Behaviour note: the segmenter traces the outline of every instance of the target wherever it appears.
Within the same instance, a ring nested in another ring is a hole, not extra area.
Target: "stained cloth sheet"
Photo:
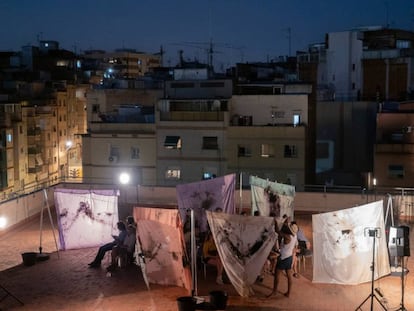
[[[375,239],[374,274],[374,279],[377,279],[390,273],[390,268],[384,222],[383,200],[361,206],[327,213],[312,215],[313,239],[313,282],[318,283],[328,283],[353,285],[371,281],[372,277],[372,272],[371,267],[373,259],[374,241]],[[369,236],[369,231],[375,229],[377,236],[373,237]]]
[[[56,212],[57,210],[57,219],[59,235],[59,250],[78,249],[98,246],[113,240],[112,235],[116,235],[119,233],[116,224],[119,220],[118,215],[118,190],[89,190],[69,189],[66,188],[62,189],[56,189],[54,193]]]
[[[276,240],[277,235],[274,229],[274,219],[270,217],[256,216],[244,216],[235,214],[219,213],[207,211],[207,217],[217,248],[220,257],[228,277],[236,290],[241,296],[246,297],[250,296],[254,294],[252,287],[261,271]]]

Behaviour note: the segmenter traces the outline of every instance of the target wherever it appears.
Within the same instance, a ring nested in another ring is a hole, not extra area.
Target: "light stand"
[[[356,311],[358,310],[362,310],[361,308],[364,304],[366,302],[370,299],[370,311],[374,311],[373,306],[374,297],[384,310],[388,310],[386,308],[381,302],[374,292],[374,279],[375,257],[375,244],[376,238],[379,238],[380,236],[379,232],[379,228],[365,228],[364,231],[364,235],[367,236],[372,237],[373,239],[372,263],[371,268],[372,275],[371,282],[371,292],[365,299],[356,309]]]
[[[401,301],[400,308],[397,309],[397,311],[399,310],[403,311],[407,311],[407,310],[404,305],[404,276],[405,272],[404,263],[404,256],[402,256],[401,259],[401,293],[402,293],[401,297]]]

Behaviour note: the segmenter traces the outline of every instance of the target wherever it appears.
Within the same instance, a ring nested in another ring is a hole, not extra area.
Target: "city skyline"
[[[224,68],[236,62],[270,61],[280,56],[293,55],[299,50],[306,50],[310,44],[323,42],[326,33],[350,30],[358,27],[375,26],[385,26],[414,31],[414,2],[406,0],[388,1],[366,0],[367,1],[327,2],[322,0],[304,1],[297,0],[286,2],[271,0],[249,1],[245,0],[230,0],[226,1],[212,0],[180,0],[138,1],[124,0],[115,3],[107,0],[99,1],[88,0],[82,1],[45,0],[40,2],[4,0],[0,2],[0,17],[2,24],[0,31],[0,51],[19,51],[23,45],[37,45],[39,40],[55,40],[60,43],[60,47],[78,53],[90,49],[98,49],[110,51],[121,48],[128,48],[149,53],[159,53],[161,45],[165,51],[164,65],[175,65],[178,60],[178,50],[184,50],[184,59],[208,62],[208,51],[211,46],[215,65]]]

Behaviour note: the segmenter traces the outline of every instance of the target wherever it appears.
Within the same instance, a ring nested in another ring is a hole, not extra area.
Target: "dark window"
[[[206,136],[204,137],[203,138],[203,142],[202,149],[215,150],[219,149],[218,148],[218,140],[216,136]]]
[[[297,157],[297,153],[296,146],[292,145],[285,145],[284,148],[284,157],[287,158],[295,158]]]
[[[329,153],[329,143],[325,143],[319,142],[318,144],[317,142],[316,154],[317,152],[316,157],[320,159],[324,158],[325,159],[329,158],[330,154]]]
[[[251,151],[250,147],[242,145],[238,145],[238,157],[251,157]]]
[[[164,143],[164,147],[167,149],[181,149],[181,140],[180,136],[166,136]]]
[[[194,83],[186,82],[174,82],[176,83],[171,83],[171,88],[194,88]]]
[[[396,178],[400,179],[404,178],[404,166],[402,165],[389,165],[388,168],[388,174],[390,178]]]
[[[204,88],[208,88],[211,87],[209,88],[218,87],[216,88],[220,87],[224,87],[224,82],[201,82],[200,85],[200,87]]]

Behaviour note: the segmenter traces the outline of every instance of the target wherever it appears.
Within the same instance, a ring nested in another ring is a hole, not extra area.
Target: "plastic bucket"
[[[218,291],[211,291],[210,294],[210,303],[215,306],[216,309],[222,310],[226,309],[228,296],[226,292],[217,290]]]
[[[181,311],[195,311],[196,303],[195,299],[191,296],[182,296],[184,297],[179,297],[177,298],[178,310]]]
[[[26,266],[31,266],[35,264],[37,259],[37,253],[35,252],[25,252],[27,253],[22,253],[23,264]]]

